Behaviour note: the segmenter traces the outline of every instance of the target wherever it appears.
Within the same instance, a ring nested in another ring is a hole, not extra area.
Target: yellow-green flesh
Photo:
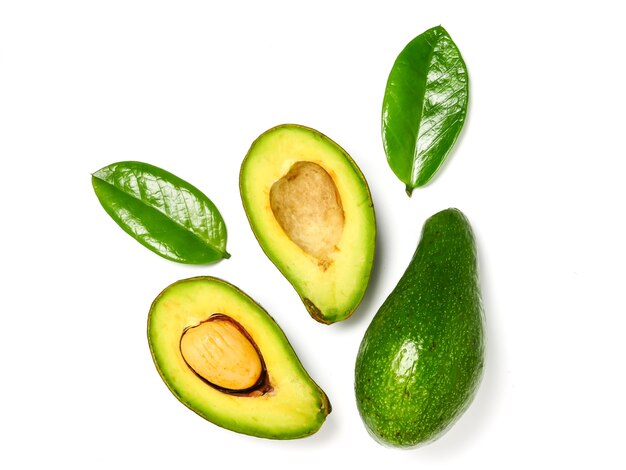
[[[295,125],[283,125],[271,129],[260,136],[252,145],[242,165],[240,177],[240,187],[244,208],[254,233],[264,251],[294,287],[315,319],[324,323],[331,323],[345,319],[352,314],[362,299],[369,281],[374,256],[376,227],[373,207],[368,186],[360,170],[344,150],[327,137],[312,129]],[[273,185],[287,174],[293,166],[300,162],[312,162],[323,168],[334,181],[345,217],[340,239],[330,257],[331,263],[320,263],[319,259],[306,252],[287,235],[274,215],[270,203],[270,191]]]
[[[220,426],[237,432],[266,438],[289,439],[307,436],[317,431],[330,411],[330,406],[325,394],[306,373],[284,334],[268,313],[241,291],[224,281],[207,276],[180,281],[166,288],[155,300],[150,311],[148,326],[148,339],[155,364],[162,378],[176,397],[188,407],[208,420]],[[214,314],[224,314],[236,321],[245,329],[257,346],[264,360],[271,389],[259,396],[238,396],[216,389],[198,377],[185,362],[180,351],[180,339],[186,328],[196,326]]]

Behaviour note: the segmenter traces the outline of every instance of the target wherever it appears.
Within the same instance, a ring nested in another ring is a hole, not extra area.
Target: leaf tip
[[[409,198],[410,197],[411,197],[414,188],[408,185],[406,185],[405,190]]]

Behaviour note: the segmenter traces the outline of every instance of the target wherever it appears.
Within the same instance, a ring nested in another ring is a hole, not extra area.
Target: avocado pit
[[[195,326],[185,328],[180,339],[180,352],[186,364],[198,377],[211,386],[225,393],[240,395],[255,396],[269,391],[266,367],[262,356],[258,348],[243,326],[225,314],[214,314],[204,321]]]
[[[332,264],[331,254],[336,251],[343,232],[345,218],[340,196],[334,181],[327,171],[319,164],[309,161],[299,161],[292,165],[288,172],[281,178],[273,184],[270,190],[270,204],[272,212],[283,230],[292,241],[308,254],[318,259],[318,265],[325,270]]]

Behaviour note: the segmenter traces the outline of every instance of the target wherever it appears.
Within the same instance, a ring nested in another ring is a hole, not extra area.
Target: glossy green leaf
[[[211,263],[230,256],[226,251],[226,226],[216,206],[201,192],[195,187],[167,171],[145,163],[137,162],[119,162],[100,169],[92,175],[92,182],[96,195],[106,211],[125,231],[142,244],[162,257],[182,263],[197,264]]]
[[[382,118],[382,128],[383,142],[389,165],[400,180],[405,183],[409,197],[413,189],[424,185],[434,176],[453,146],[464,124],[468,103],[468,76],[465,64],[458,49],[444,28],[437,26],[418,36],[410,42],[398,56],[389,75],[383,103]]]

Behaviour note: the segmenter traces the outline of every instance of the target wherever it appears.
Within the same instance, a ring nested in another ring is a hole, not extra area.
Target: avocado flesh
[[[308,375],[282,331],[269,314],[244,293],[227,282],[211,277],[199,277],[179,281],[166,288],[152,304],[148,321],[148,340],[153,359],[159,373],[170,390],[186,406],[201,416],[219,426],[241,433],[264,438],[289,439],[304,437],[314,433],[320,428],[330,410],[330,404],[325,394]],[[246,369],[248,364],[253,372]]]
[[[313,318],[327,324],[344,320],[352,314],[361,301],[369,282],[374,257],[376,229],[373,206],[368,186],[360,170],[344,150],[327,137],[315,130],[302,126],[288,124],[272,128],[261,135],[252,145],[242,164],[240,176],[240,189],[244,208],[252,229],[264,252],[294,287]]]
[[[406,271],[393,291],[382,305],[365,333],[357,357],[355,372],[355,390],[358,408],[362,418],[371,435],[385,445],[401,447],[414,447],[434,440],[443,434],[460,416],[469,405],[479,384],[484,362],[484,323],[480,292],[475,244],[471,228],[465,216],[457,209],[448,209],[432,216],[425,224],[419,245]]]

